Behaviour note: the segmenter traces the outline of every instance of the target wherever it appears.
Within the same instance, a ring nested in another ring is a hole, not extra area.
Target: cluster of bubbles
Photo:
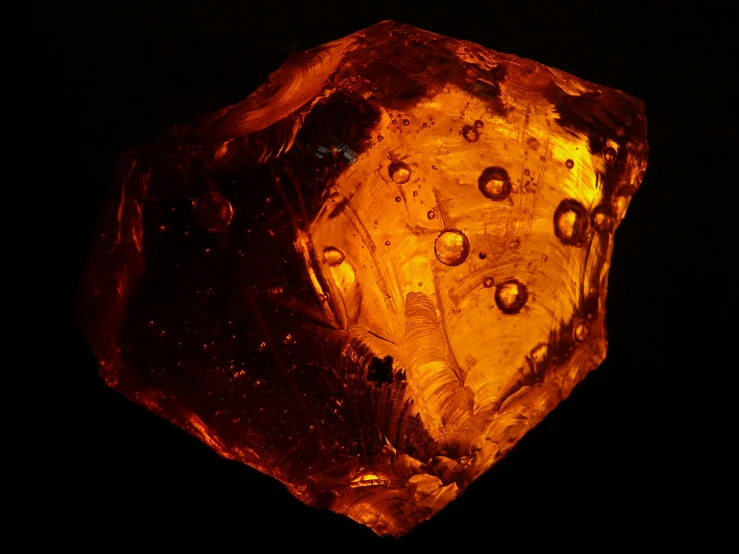
[[[588,239],[588,232],[591,227],[598,233],[606,233],[612,231],[613,223],[613,210],[610,205],[605,204],[597,207],[590,213],[579,201],[572,199],[566,199],[561,201],[554,213],[554,233],[563,244],[574,246],[583,246]],[[450,267],[461,265],[470,254],[470,243],[465,234],[457,229],[446,229],[437,236],[434,245],[435,256],[440,263]],[[485,277],[482,284],[486,288],[495,288],[495,301],[502,313],[509,314],[518,313],[528,301],[528,292],[526,286],[517,279],[510,279],[501,283],[496,286],[492,277]],[[505,168],[498,166],[491,166],[484,169],[478,179],[478,188],[484,197],[494,202],[508,199],[513,189],[509,173]],[[391,179],[398,184],[408,183],[411,176],[411,168],[404,162],[396,160],[389,165],[388,172]],[[470,143],[479,140],[479,130],[485,126],[482,121],[478,120],[472,125],[465,125],[462,130],[463,137]],[[575,338],[579,341],[586,340],[588,329],[581,325],[575,329]],[[613,148],[607,148],[603,156],[608,163],[614,163],[617,153]],[[427,212],[428,220],[435,219],[437,213],[432,209]],[[566,159],[565,166],[569,169],[574,168],[574,160]],[[481,260],[487,257],[482,251],[479,256]],[[628,194],[623,194],[624,200],[628,200]],[[400,197],[395,197],[396,202],[400,201]],[[542,261],[546,261],[546,256],[542,256]]]

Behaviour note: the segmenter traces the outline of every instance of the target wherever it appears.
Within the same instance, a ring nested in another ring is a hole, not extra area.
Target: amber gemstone
[[[173,128],[167,138],[137,147],[121,156],[83,287],[83,328],[109,386],[199,438],[222,456],[242,462],[278,479],[302,502],[342,513],[382,534],[402,535],[436,513],[510,450],[522,436],[560,403],[606,356],[605,299],[614,234],[643,178],[647,160],[644,103],[626,94],[525,59],[388,21],[291,58],[249,97],[190,126]]]

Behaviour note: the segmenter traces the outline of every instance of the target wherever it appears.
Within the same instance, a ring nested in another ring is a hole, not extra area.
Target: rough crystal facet
[[[135,147],[122,155],[84,282],[83,327],[108,385],[199,438],[221,455],[247,464],[281,481],[304,503],[341,512],[381,534],[402,535],[441,509],[500,458],[605,358],[604,306],[614,233],[643,177],[647,159],[646,126],[642,101],[531,61],[388,21],[307,52],[295,54],[251,96],[190,126],[173,128],[167,139]]]

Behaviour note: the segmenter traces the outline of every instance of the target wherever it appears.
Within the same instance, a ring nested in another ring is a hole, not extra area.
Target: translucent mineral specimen
[[[402,535],[435,514],[506,453],[605,358],[604,308],[614,233],[644,175],[648,151],[643,103],[621,92],[593,84],[540,64],[387,20],[345,38],[293,56],[248,98],[186,127],[175,127],[166,139],[133,148],[122,155],[83,286],[83,327],[108,385],[199,438],[224,457],[243,462],[283,482],[305,504],[342,513],[382,534]]]

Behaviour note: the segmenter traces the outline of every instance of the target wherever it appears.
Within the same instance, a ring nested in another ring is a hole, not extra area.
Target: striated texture
[[[614,233],[643,177],[648,156],[643,102],[531,61],[388,21],[291,58],[266,83],[242,102],[203,118],[191,127],[175,127],[164,140],[135,147],[122,155],[83,284],[82,324],[108,385],[199,438],[221,455],[247,464],[281,481],[304,503],[342,513],[382,534],[402,535],[441,509],[500,458],[605,358],[605,300]]]

